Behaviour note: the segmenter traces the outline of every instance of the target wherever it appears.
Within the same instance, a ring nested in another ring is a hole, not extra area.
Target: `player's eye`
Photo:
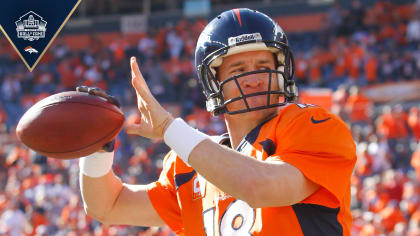
[[[234,75],[242,73],[245,71],[244,68],[240,67],[233,69],[229,72],[231,75]]]
[[[257,69],[262,70],[267,70],[272,69],[268,66],[261,66]]]

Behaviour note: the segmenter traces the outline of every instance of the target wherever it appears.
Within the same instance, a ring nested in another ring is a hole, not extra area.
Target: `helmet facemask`
[[[203,62],[200,69],[202,83],[207,99],[207,110],[215,115],[226,113],[231,115],[282,106],[290,102],[294,102],[297,96],[297,90],[293,80],[294,64],[293,55],[288,46],[281,43],[282,42],[245,42],[241,45],[228,46],[220,49],[209,55]],[[248,51],[256,51],[258,50],[268,50],[273,53],[275,60],[275,69],[266,69],[247,72],[235,75],[220,82],[217,75],[217,69],[221,64],[224,57],[238,53]],[[261,76],[265,74],[264,78],[268,80],[268,87],[263,91],[245,94],[240,84],[240,80],[250,75]],[[241,96],[226,99],[223,93],[223,87],[229,83],[235,83]],[[266,96],[266,104],[258,106],[251,106],[247,99],[256,96]],[[244,108],[237,110],[229,110],[229,104],[242,103]],[[275,78],[278,82],[277,89],[273,88]]]

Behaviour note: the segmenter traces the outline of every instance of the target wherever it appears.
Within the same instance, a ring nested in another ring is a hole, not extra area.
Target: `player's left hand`
[[[170,113],[165,110],[153,96],[150,91],[140,71],[135,57],[132,57],[130,61],[132,80],[132,85],[136,91],[137,99],[137,106],[141,114],[141,122],[138,124],[127,124],[126,131],[129,134],[134,134],[152,139],[158,139],[163,138],[164,133],[166,129],[171,123],[174,119]]]

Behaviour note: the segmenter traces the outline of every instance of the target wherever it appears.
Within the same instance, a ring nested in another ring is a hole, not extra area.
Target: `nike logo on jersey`
[[[331,119],[331,117],[325,118],[327,119],[318,120],[314,119],[313,115],[311,118],[312,123],[317,124],[324,122],[330,119]]]

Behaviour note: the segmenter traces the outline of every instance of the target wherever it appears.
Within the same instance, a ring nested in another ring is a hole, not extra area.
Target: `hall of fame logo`
[[[17,29],[17,37],[26,40],[32,41],[37,40],[41,38],[45,38],[45,36],[47,21],[43,20],[43,18],[39,15],[32,11],[30,11],[25,14],[19,18],[19,20],[15,22],[16,26],[17,26],[16,31]]]
[[[26,66],[31,73],[45,53],[78,6],[82,0],[68,0],[64,1],[50,0],[35,1],[31,0],[2,0],[2,4],[0,10],[0,29],[15,50]]]

